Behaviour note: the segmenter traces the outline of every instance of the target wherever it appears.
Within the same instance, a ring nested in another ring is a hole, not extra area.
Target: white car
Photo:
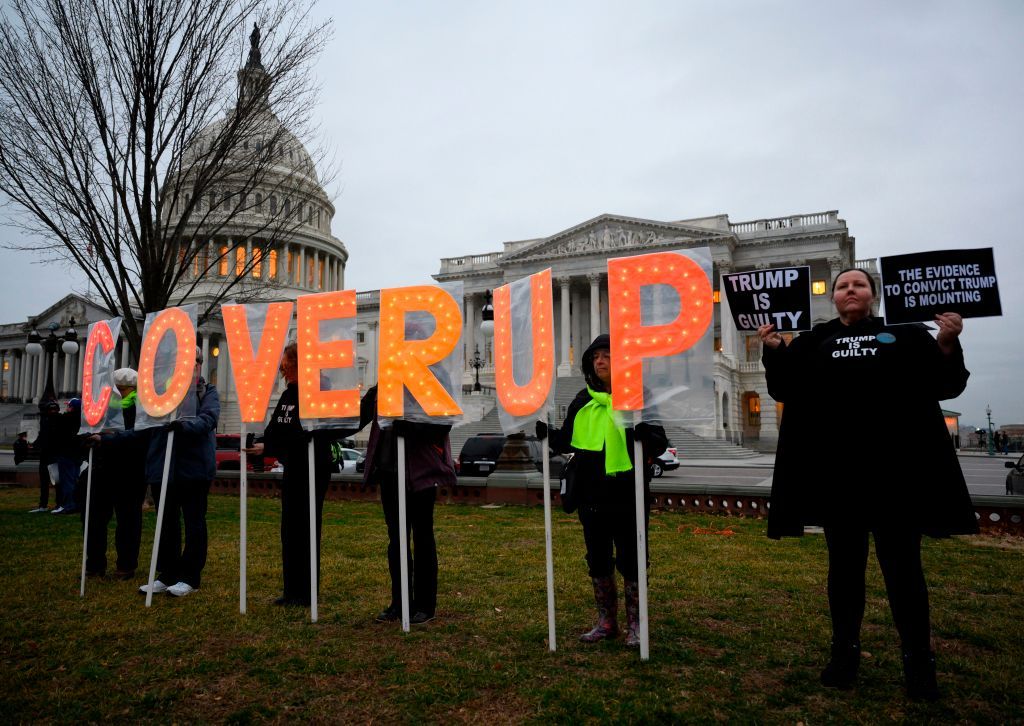
[[[677,457],[677,449],[670,445],[654,462],[652,466],[654,477],[661,477],[665,471],[671,471],[679,468],[680,463]]]

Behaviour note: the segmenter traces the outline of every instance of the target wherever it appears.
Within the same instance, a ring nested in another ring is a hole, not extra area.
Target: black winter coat
[[[965,388],[968,375],[959,345],[954,353],[946,356],[923,325],[886,326],[879,318],[867,318],[847,327],[838,318],[818,326],[777,349],[764,348],[763,357],[769,394],[784,406],[777,450],[768,525],[768,537],[800,536],[805,525],[899,526],[932,536],[972,533],[978,530],[967,488],[938,401],[958,396]]]

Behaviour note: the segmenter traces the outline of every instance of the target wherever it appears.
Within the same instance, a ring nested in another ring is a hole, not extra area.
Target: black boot
[[[934,653],[930,651],[904,651],[902,655],[907,696],[913,701],[936,701],[939,697],[936,675],[936,662]]]
[[[834,641],[831,646],[831,659],[821,674],[820,679],[823,686],[845,690],[850,689],[855,682],[860,662],[861,649],[859,643],[845,644],[838,644]]]

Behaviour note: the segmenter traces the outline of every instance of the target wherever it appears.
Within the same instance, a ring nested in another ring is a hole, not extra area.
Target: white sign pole
[[[162,481],[158,505],[156,526],[149,573],[148,588],[145,605],[147,608],[151,606],[153,593],[161,533],[164,516],[170,465],[173,447],[174,435],[173,429],[168,432],[162,476]]]
[[[80,597],[84,597],[85,592],[86,574],[87,548],[88,544],[91,502],[91,492],[93,469],[93,449],[90,448],[88,454],[87,486],[86,491],[85,516],[82,559],[81,566],[81,574]]]
[[[649,643],[647,572],[647,553],[644,480],[644,461],[642,444],[635,432],[635,425],[640,423],[640,414],[638,411],[635,415],[634,429],[635,508],[637,539],[637,558],[638,568],[640,657],[642,661],[648,661],[650,656]]]
[[[397,438],[398,480],[398,502],[401,588],[401,608],[402,628],[405,633],[410,630],[410,610],[408,560],[408,547],[406,497],[406,461],[404,436],[398,434]]]
[[[246,441],[246,425],[243,420],[240,425],[240,550],[239,595],[239,610],[241,614],[246,614],[247,598],[247,464]]]
[[[309,510],[310,562],[310,590],[311,622],[318,622],[317,582],[318,578],[316,515],[315,511],[316,505],[315,501],[316,495],[314,442],[311,438],[308,444]]]
[[[542,464],[544,495],[546,570],[547,601],[549,640],[549,651],[556,652],[555,600],[554,591],[551,506],[550,479],[550,453],[547,437],[541,443],[543,451]]]

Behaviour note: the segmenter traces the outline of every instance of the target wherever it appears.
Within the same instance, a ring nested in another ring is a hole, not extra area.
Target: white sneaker
[[[51,514],[55,514],[54,515],[62,513],[64,511],[64,507],[60,506],[59,506],[52,510],[51,509]]]
[[[166,592],[169,588],[166,584],[159,580],[155,580],[152,587],[152,591],[154,594]],[[146,584],[139,587],[138,591],[143,594],[148,594],[150,591],[150,586]]]
[[[183,597],[197,590],[184,581],[180,581],[174,585],[166,588],[168,593],[176,597]]]
[[[47,507],[39,507],[29,510],[29,513],[42,513],[50,511]]]

